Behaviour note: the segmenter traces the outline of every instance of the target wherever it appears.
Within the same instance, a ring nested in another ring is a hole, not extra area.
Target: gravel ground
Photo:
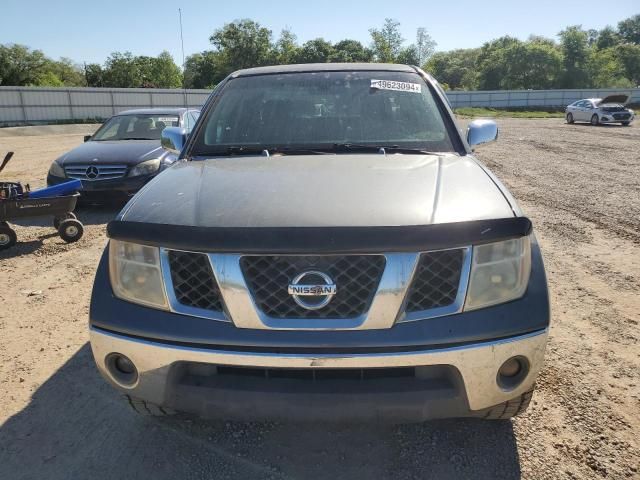
[[[560,119],[530,120],[500,119],[501,135],[497,143],[480,148],[478,155],[506,183],[534,224],[545,258],[550,283],[553,319],[546,362],[529,412],[513,421],[448,420],[408,426],[326,425],[207,423],[179,419],[149,421],[135,416],[97,374],[90,355],[86,323],[92,278],[105,241],[104,224],[117,213],[112,209],[80,210],[79,216],[86,226],[85,238],[79,244],[65,245],[46,220],[17,225],[21,245],[0,257],[0,479],[135,478],[175,479],[180,478],[302,478],[567,479],[640,478],[640,339],[640,124],[628,128],[567,125]],[[17,155],[2,176],[42,186],[50,160],[82,141],[82,131],[71,134],[28,136],[0,136],[0,153],[14,149]]]

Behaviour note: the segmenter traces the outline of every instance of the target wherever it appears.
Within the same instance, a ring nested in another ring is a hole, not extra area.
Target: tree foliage
[[[312,39],[300,44],[292,29],[284,28],[275,41],[272,31],[252,19],[237,20],[213,31],[210,37],[211,49],[192,54],[186,59],[183,72],[166,50],[157,56],[136,56],[129,52],[114,52],[101,64],[93,63],[81,66],[66,58],[55,60],[46,57],[42,51],[15,44],[0,45],[0,85],[127,87],[168,88],[212,88],[232,72],[239,69],[276,64],[338,62],[379,62],[400,63],[420,66],[432,74],[447,88],[468,90],[627,87],[640,86],[640,14],[618,22],[616,27],[606,26],[600,30],[585,30],[579,25],[568,26],[559,33],[557,40],[533,35],[524,41],[510,36],[504,36],[487,42],[478,48],[462,49],[445,52],[435,52],[436,43],[424,28],[417,28],[414,43],[406,43],[397,20],[386,18],[381,26],[369,30],[371,40],[368,46],[349,38],[333,43],[323,38]]]

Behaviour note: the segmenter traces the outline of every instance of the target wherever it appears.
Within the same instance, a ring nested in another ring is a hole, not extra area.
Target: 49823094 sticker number
[[[370,88],[374,89],[383,90],[387,90],[407,92],[416,93],[421,93],[421,85],[414,83],[404,82],[388,80],[376,80],[372,79]]]

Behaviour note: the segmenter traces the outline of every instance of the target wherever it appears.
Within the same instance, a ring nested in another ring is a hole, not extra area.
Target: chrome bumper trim
[[[117,387],[145,400],[162,405],[164,401],[171,365],[179,361],[199,362],[221,365],[274,368],[361,368],[451,365],[458,369],[462,377],[471,410],[481,410],[515,398],[531,388],[543,363],[548,334],[546,330],[511,338],[456,347],[410,352],[353,354],[288,354],[236,352],[170,345],[113,334],[91,327],[90,341],[96,363],[101,373]],[[497,371],[504,361],[517,354],[529,359],[530,373],[516,389],[504,390],[496,382]],[[139,372],[139,379],[134,385],[126,387],[117,384],[108,373],[105,362],[107,355],[114,352],[124,354],[133,361]]]

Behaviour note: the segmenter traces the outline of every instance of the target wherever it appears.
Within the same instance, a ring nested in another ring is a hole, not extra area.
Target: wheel
[[[131,408],[137,413],[143,416],[152,417],[164,417],[168,416],[175,415],[177,412],[169,408],[159,406],[154,404],[128,395],[123,395]]]
[[[65,242],[70,243],[78,241],[82,237],[83,233],[83,227],[82,223],[75,219],[66,219],[61,221],[58,228],[58,232],[60,236]]]
[[[630,122],[629,121],[626,121],[622,122],[622,125],[625,126],[629,126],[630,124]]]
[[[595,126],[599,125],[599,118],[597,114],[594,114],[591,118],[591,124]]]
[[[491,420],[503,420],[511,418],[521,414],[527,409],[531,400],[535,387],[532,387],[529,391],[525,392],[521,396],[503,403],[478,412],[478,416],[484,419]]]
[[[72,212],[68,212],[62,216],[56,217],[54,217],[53,223],[54,227],[57,231],[61,222],[66,219],[77,219],[76,215]]]
[[[574,123],[574,119],[572,113],[568,113],[566,116],[566,121],[568,124],[572,124]]]
[[[6,224],[0,226],[0,251],[3,250],[8,249],[12,247],[16,244],[17,240],[17,236],[15,231]]]

